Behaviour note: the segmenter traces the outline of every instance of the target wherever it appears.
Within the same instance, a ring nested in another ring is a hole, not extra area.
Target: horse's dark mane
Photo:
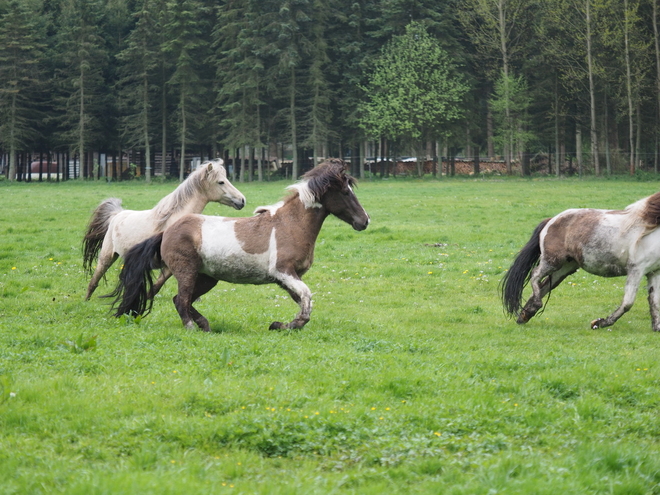
[[[346,173],[346,164],[343,160],[336,158],[332,158],[324,161],[303,175],[302,180],[306,181],[307,185],[318,201],[329,189],[334,187],[340,189],[347,185],[353,187],[356,185],[356,180],[351,176]]]
[[[646,204],[642,216],[643,220],[649,229],[654,229],[660,225],[660,192],[654,194],[647,198]]]

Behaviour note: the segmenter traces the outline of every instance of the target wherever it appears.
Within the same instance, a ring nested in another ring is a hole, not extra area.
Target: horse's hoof
[[[287,327],[284,323],[275,321],[276,322],[272,322],[269,327],[269,330],[279,330],[286,329]]]
[[[521,312],[516,321],[518,325],[519,324],[524,324],[528,322],[530,318],[527,314],[525,311]]]
[[[590,325],[590,328],[594,330],[602,327],[606,319],[600,318],[597,319],[592,321]]]

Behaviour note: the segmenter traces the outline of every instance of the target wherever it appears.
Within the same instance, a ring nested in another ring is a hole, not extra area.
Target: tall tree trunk
[[[79,179],[84,179],[84,132],[85,128],[84,117],[84,67],[82,63],[80,66],[80,77],[79,84],[80,90],[79,113],[79,136],[78,151],[80,163],[80,170]]]
[[[591,147],[592,159],[594,167],[595,175],[600,175],[596,119],[595,89],[591,40],[591,17],[590,4],[592,0],[586,0],[586,28],[587,56],[589,83],[590,101],[590,129]]]
[[[605,148],[605,153],[607,176],[612,175],[612,169],[610,149],[609,140],[609,132],[607,131],[609,127],[609,114],[607,96],[607,91],[605,91],[604,114],[604,124],[603,129],[605,130],[604,134]]]
[[[292,180],[297,180],[299,174],[298,159],[297,136],[297,127],[295,109],[296,111],[296,95],[295,97],[296,87],[295,68],[291,68],[291,77],[290,100],[290,116],[292,151]]]
[[[487,135],[487,153],[489,158],[492,159],[495,157],[494,139],[493,120],[492,112],[490,103],[487,103],[487,113],[486,117]],[[442,164],[442,160],[440,160],[440,164]]]
[[[256,148],[251,146],[248,147],[249,153],[248,178],[248,182],[252,182],[253,181],[254,171],[254,165]]]
[[[360,179],[364,179],[365,174],[365,170],[364,165],[367,157],[368,151],[368,145],[367,141],[363,141],[363,151],[359,166],[359,175]]]
[[[143,100],[143,137],[145,145],[145,179],[146,183],[151,183],[151,174],[152,170],[151,165],[151,155],[149,133],[148,104],[148,80],[145,73],[143,81],[143,89],[144,93]]]
[[[498,0],[499,25],[500,43],[502,58],[502,69],[504,78],[505,92],[504,90],[506,128],[511,129],[511,119],[509,101],[510,103],[510,97],[508,73],[508,54],[506,32],[506,23],[505,0]],[[510,139],[506,139],[504,150],[506,167],[508,176],[512,174],[511,155],[513,151],[513,147]]]
[[[628,0],[624,0],[624,46],[626,69],[626,86],[628,109],[629,139],[630,157],[629,168],[631,176],[635,171],[635,161],[634,122],[633,124],[634,119],[632,93],[632,78],[631,71],[630,50],[629,43]]]
[[[186,122],[185,99],[185,88],[182,87],[181,90],[180,102],[181,110],[181,150],[179,170],[179,180],[181,183],[184,179],[185,158],[186,146]]]
[[[654,41],[655,47],[656,69],[656,96],[658,105],[657,110],[657,118],[660,119],[660,37],[657,20],[658,0],[652,0],[653,10],[653,19]],[[656,174],[658,171],[658,163],[659,159],[658,154],[658,131],[656,130],[656,144],[654,154],[654,167]],[[657,122],[656,124],[656,128],[657,130]]]
[[[561,172],[560,153],[559,154],[560,144],[560,111],[559,104],[560,106],[559,93],[559,78],[555,76],[555,123],[554,121],[555,129],[555,173],[556,177],[559,177]]]
[[[578,126],[576,130],[576,156],[578,164],[578,173],[579,177],[582,177],[583,173],[582,149],[582,135],[581,128]]]
[[[160,70],[161,68],[161,80],[162,84],[161,93],[161,147],[162,151],[161,168],[161,173],[164,179],[167,175],[167,91],[165,81],[165,65],[163,60],[161,58]]]
[[[16,178],[17,170],[16,156],[17,152],[16,148],[15,127],[16,103],[16,94],[12,94],[11,117],[10,129],[9,162],[9,173],[8,180],[13,182]]]

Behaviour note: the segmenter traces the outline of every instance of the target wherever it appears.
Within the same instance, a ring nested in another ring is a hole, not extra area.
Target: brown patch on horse
[[[325,209],[315,208],[305,208],[300,201],[295,200],[285,204],[290,208],[294,208],[298,210],[295,215],[283,215],[277,223],[275,233],[277,248],[277,256],[276,267],[278,271],[285,273],[291,273],[292,268],[300,277],[308,271],[313,262],[315,243],[322,224],[328,214]],[[301,224],[306,226],[305,230],[300,228]]]
[[[237,219],[234,225],[234,232],[243,250],[250,254],[260,254],[266,252],[269,248],[271,233],[274,226],[273,216],[266,210],[262,210],[257,216]]]
[[[586,209],[574,213],[562,215],[558,218],[548,227],[544,242],[544,255],[548,261],[554,266],[560,265],[569,259],[573,259],[581,265],[583,262],[583,246],[588,243],[593,236],[594,230],[599,226],[599,220],[602,215],[598,210]],[[578,226],[573,225],[579,222]]]
[[[645,224],[647,232],[654,229],[660,225],[660,191],[648,197],[643,211],[641,212],[642,219]]]
[[[188,260],[199,258],[199,253],[202,241],[201,228],[203,221],[203,216],[196,214],[190,214],[184,216],[165,231],[161,248],[161,256],[170,269],[175,266],[186,264]],[[169,240],[173,240],[172,244]]]

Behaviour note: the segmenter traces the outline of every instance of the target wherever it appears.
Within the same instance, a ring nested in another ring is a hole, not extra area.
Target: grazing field
[[[312,319],[302,331],[268,332],[270,321],[293,318],[299,307],[277,286],[234,286],[221,283],[197,304],[211,323],[212,333],[184,330],[171,301],[177,283],[171,279],[156,300],[152,313],[140,321],[111,318],[107,301],[96,296],[110,292],[121,264],[117,261],[91,301],[83,302],[88,276],[82,271],[80,241],[91,211],[104,197],[119,196],[128,209],[148,209],[177,184],[112,183],[0,184],[0,494],[36,493],[105,494],[261,493],[266,494],[392,493],[507,494],[660,493],[660,336],[652,332],[644,287],[634,307],[610,330],[589,330],[589,321],[609,314],[620,302],[624,279],[601,279],[578,271],[552,294],[545,311],[522,327],[504,317],[498,294],[498,280],[540,220],[571,207],[621,208],[660,189],[658,182],[590,180],[408,180],[362,181],[356,193],[373,219],[367,231],[357,232],[335,218],[328,218],[318,240],[315,263],[305,280],[315,294]],[[204,212],[213,215],[250,215],[256,206],[275,203],[284,195],[285,182],[237,184],[249,203],[240,213],[213,203]]]

